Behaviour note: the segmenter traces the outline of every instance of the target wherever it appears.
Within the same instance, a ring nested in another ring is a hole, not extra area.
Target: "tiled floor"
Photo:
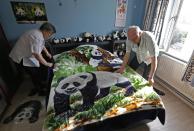
[[[45,105],[45,101],[44,97],[41,97],[37,95],[32,97],[28,97],[27,95],[30,91],[32,89],[32,85],[31,81],[27,79],[27,80],[23,82],[21,86],[18,90],[12,101],[12,105],[9,107],[4,116],[5,117],[11,114],[16,108],[19,105],[30,100],[39,100],[42,104],[42,108],[39,114],[39,120],[32,124],[31,124],[27,121],[26,121],[22,123],[16,123],[12,122],[8,124],[4,124],[0,123],[0,131],[41,131],[42,127],[42,124],[45,116],[46,110],[44,106]]]
[[[156,83],[155,87],[160,89],[163,90],[166,94],[167,95],[161,97],[164,103],[166,110],[166,121],[165,126],[161,124],[158,119],[154,120],[154,121],[147,124],[144,124],[132,127],[119,130],[120,131],[194,131],[194,110],[193,110],[185,104],[179,99],[166,89],[160,85]],[[7,124],[0,124],[0,131],[40,131],[42,130],[42,126],[46,112],[45,106],[45,101],[44,97],[37,96],[31,97],[27,97],[27,95],[32,87],[31,81],[27,80],[21,85],[21,87],[17,92],[13,99],[12,104],[8,110],[7,111],[5,115],[6,117],[11,112],[20,104],[33,99],[40,100],[42,104],[43,107],[39,115],[39,120],[33,124],[29,124],[28,122],[20,123],[12,123],[14,122]],[[118,131],[118,129],[111,129],[114,131]]]

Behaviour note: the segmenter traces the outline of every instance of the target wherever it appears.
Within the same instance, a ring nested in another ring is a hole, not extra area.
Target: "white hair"
[[[135,29],[135,31],[140,32],[141,30],[139,26],[133,25],[128,27],[128,31],[131,29]]]

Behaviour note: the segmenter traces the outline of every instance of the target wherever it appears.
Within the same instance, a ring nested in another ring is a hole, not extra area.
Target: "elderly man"
[[[35,87],[31,92],[29,95],[33,95],[40,91],[41,90],[41,86],[42,76],[46,75],[41,73],[43,73],[41,70],[40,65],[42,65],[46,67],[51,67],[54,65],[51,63],[46,61],[42,54],[40,53],[44,52],[49,59],[52,57],[45,47],[45,40],[47,40],[55,33],[56,33],[55,27],[52,24],[48,23],[44,23],[39,27],[41,28],[37,29],[30,30],[24,33],[18,40],[11,51],[9,55],[11,59],[15,62],[17,66],[20,65],[21,65],[26,72],[31,76],[32,80],[33,83]]]
[[[129,66],[135,70],[136,70],[143,62],[145,66],[144,67],[143,77],[148,80],[149,84],[152,85],[154,84],[154,75],[157,68],[157,57],[159,54],[159,49],[154,39],[154,37],[151,32],[146,31],[142,31],[138,26],[130,26],[128,29],[128,34],[127,32],[128,38],[128,39],[126,43],[126,53],[123,59],[123,63],[120,69],[117,70],[117,72],[122,73],[124,72],[125,68],[128,63],[130,57],[130,53],[132,50],[135,54],[134,58],[131,61],[129,65]],[[154,88],[154,89],[158,94],[163,95],[164,95],[164,93]]]

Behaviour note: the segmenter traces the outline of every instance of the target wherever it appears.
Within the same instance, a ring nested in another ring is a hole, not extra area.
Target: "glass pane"
[[[170,43],[170,47],[169,48],[168,53],[186,61],[188,61],[192,52],[194,48],[194,37],[191,36],[194,36],[194,16],[193,18],[194,7],[193,9],[194,1],[192,0],[184,0],[180,13],[179,17],[177,21],[177,24],[174,30],[172,39]]]

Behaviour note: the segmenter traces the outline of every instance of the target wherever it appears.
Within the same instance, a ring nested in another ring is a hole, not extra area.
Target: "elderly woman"
[[[128,29],[127,36],[128,34],[128,39],[126,43],[126,53],[123,59],[123,63],[120,69],[117,70],[118,73],[123,73],[128,62],[130,57],[130,53],[131,51],[135,53],[135,55],[134,57],[129,64],[129,66],[135,70],[136,70],[143,62],[145,66],[144,67],[143,77],[148,80],[149,84],[152,85],[154,84],[154,75],[157,68],[157,57],[159,54],[159,49],[157,44],[154,39],[154,37],[151,32],[141,30],[138,26],[130,26]],[[154,88],[157,93],[161,95],[164,95],[164,93]]]
[[[51,59],[52,56],[51,55],[47,50],[45,47],[45,40],[47,40],[55,33],[56,33],[55,27],[52,24],[48,23],[43,23],[40,27],[39,29],[33,29],[28,31],[21,35],[14,46],[9,55],[12,60],[16,63],[16,66],[20,66],[21,65],[24,70],[30,75],[35,88],[33,89],[29,95],[33,95],[40,91],[41,89],[41,84],[42,76],[44,76],[43,72],[41,70],[40,65],[46,67],[52,67],[53,65],[52,63],[45,61],[47,60],[43,57],[42,52],[44,52],[45,53],[47,57]]]

